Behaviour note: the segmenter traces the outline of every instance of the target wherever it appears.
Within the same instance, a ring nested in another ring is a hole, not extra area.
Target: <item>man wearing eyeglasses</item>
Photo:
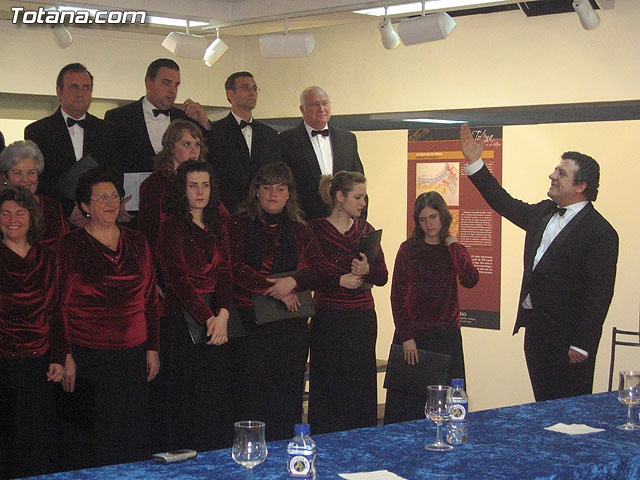
[[[74,206],[76,169],[86,163],[88,167],[98,164],[109,166],[120,171],[119,161],[122,151],[115,128],[110,124],[88,113],[92,97],[93,77],[86,67],[79,63],[72,63],[62,68],[56,80],[56,93],[61,105],[54,114],[27,125],[24,132],[25,139],[35,141],[44,156],[44,169],[38,180],[38,193],[54,198],[62,204],[66,216],[70,215]]]
[[[315,85],[304,89],[300,96],[300,110],[304,119],[297,127],[282,132],[279,137],[283,152],[284,160],[292,170],[298,189],[298,196],[307,220],[311,220],[324,217],[329,214],[328,208],[321,199],[318,191],[320,176],[334,174],[343,170],[365,173],[358,153],[356,136],[351,132],[329,125],[331,114],[331,104],[327,91]],[[367,206],[362,212],[362,218],[366,220]]]
[[[226,96],[231,106],[231,112],[224,118],[213,123],[212,142],[208,159],[213,165],[219,183],[221,200],[229,212],[234,212],[240,202],[244,200],[248,194],[250,182],[260,168],[266,164],[282,161],[281,151],[276,130],[253,118],[252,112],[257,103],[259,89],[251,73],[244,71],[234,73],[228,77],[225,83]]]

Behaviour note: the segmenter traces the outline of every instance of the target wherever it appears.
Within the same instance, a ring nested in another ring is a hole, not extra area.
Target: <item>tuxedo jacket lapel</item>
[[[69,132],[60,108],[59,107],[55,114],[53,138],[58,138],[62,139],[60,162],[64,165],[65,171],[70,166],[74,165],[76,160],[75,153]]]
[[[142,97],[136,102],[135,115],[133,123],[134,127],[137,131],[137,137],[143,139],[144,147],[146,152],[146,156],[155,156],[155,151],[152,145],[147,128],[143,110]],[[124,128],[129,128],[125,126]]]
[[[298,127],[299,133],[300,149],[303,153],[303,156],[311,172],[309,176],[313,178],[319,178],[322,174],[315,151],[303,122],[302,121]]]

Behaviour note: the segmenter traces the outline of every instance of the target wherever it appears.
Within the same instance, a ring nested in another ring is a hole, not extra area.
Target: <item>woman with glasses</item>
[[[61,238],[58,248],[59,252],[62,310],[72,350],[66,361],[63,385],[67,404],[63,410],[67,415],[65,440],[69,440],[70,468],[81,468],[146,459],[150,453],[147,447],[148,428],[147,383],[157,375],[159,368],[158,346],[159,342],[159,325],[155,275],[147,242],[142,234],[115,224],[120,208],[122,189],[116,173],[104,167],[97,167],[84,173],[77,182],[76,204],[88,218],[87,224]]]
[[[35,197],[43,214],[44,222],[44,230],[41,241],[51,245],[61,236],[71,231],[63,212],[62,205],[56,200],[36,193],[38,185],[38,179],[44,168],[44,161],[42,153],[36,144],[30,140],[14,142],[4,149],[0,155],[0,174],[4,179],[7,185],[26,187]]]
[[[415,201],[413,215],[415,225],[412,237],[401,244],[396,257],[392,283],[391,302],[394,321],[396,328],[393,340],[394,344],[402,345],[405,361],[412,365],[419,361],[417,349],[451,355],[451,378],[465,378],[465,373],[458,299],[458,280],[464,288],[473,288],[479,280],[479,275],[466,248],[449,232],[453,217],[443,197],[434,190],[421,194]],[[423,418],[426,398],[414,394],[388,389],[386,402],[384,424],[393,423]]]
[[[64,373],[63,363],[68,350],[60,311],[56,272],[57,262],[53,251],[37,242],[43,231],[43,221],[39,203],[29,190],[21,187],[8,186],[0,190],[0,297],[0,450],[0,478],[15,478],[50,473],[58,470],[57,440],[53,383],[61,381]]]
[[[169,218],[162,224],[159,242],[159,256],[167,289],[164,317],[162,353],[163,376],[165,380],[165,417],[169,417],[167,449],[192,448],[199,451],[231,447],[233,430],[230,395],[228,383],[229,353],[227,342],[227,323],[231,306],[232,279],[229,252],[229,233],[221,212],[226,212],[220,201],[214,185],[211,166],[206,162],[188,160],[177,168],[176,178],[169,189]],[[206,337],[203,343],[194,344],[185,319],[187,314],[206,329]]]

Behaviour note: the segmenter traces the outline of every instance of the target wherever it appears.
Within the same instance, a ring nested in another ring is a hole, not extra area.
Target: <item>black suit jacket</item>
[[[212,164],[217,177],[221,200],[229,212],[234,212],[239,204],[247,197],[251,181],[260,168],[267,164],[281,162],[282,156],[277,131],[261,122],[254,120],[252,127],[252,146],[250,154],[241,130],[231,111],[227,116],[213,123],[211,138],[210,152],[207,158]]]
[[[284,159],[293,172],[298,190],[298,198],[308,220],[326,217],[329,213],[328,208],[323,202],[318,191],[321,172],[317,157],[303,121],[297,127],[281,132],[280,138]],[[329,126],[329,136],[331,143],[333,158],[333,174],[342,171],[355,171],[365,174],[357,149],[357,140],[353,133],[343,129]],[[366,206],[361,218],[366,219]]]
[[[513,198],[499,185],[485,165],[481,170],[469,177],[491,207],[498,213],[526,231],[524,255],[524,270],[514,334],[524,325],[522,302],[529,293],[533,309],[542,314],[546,322],[562,335],[558,340],[568,348],[572,345],[584,350],[595,358],[603,324],[613,295],[618,251],[618,236],[615,230],[589,202],[561,231],[550,245],[534,269],[533,262],[547,223],[555,212],[555,203],[548,199],[536,204],[529,204]]]
[[[75,166],[76,160],[72,142],[60,107],[54,114],[27,125],[24,133],[25,139],[34,141],[43,153],[45,166],[38,179],[38,193],[54,198],[63,204],[66,215],[70,214],[73,203],[63,198],[57,190],[57,183],[61,175]],[[88,113],[86,117],[86,125],[84,129],[83,155],[90,155],[96,160],[98,164],[110,166],[120,173],[122,172],[121,165],[122,150],[115,126]]]
[[[149,172],[153,171],[155,152],[151,143],[147,129],[143,111],[142,96],[139,100],[110,110],[105,113],[105,120],[111,122],[117,127],[124,149],[125,158],[123,168],[123,172]],[[189,119],[184,111],[172,106],[170,110],[170,121],[178,119]]]

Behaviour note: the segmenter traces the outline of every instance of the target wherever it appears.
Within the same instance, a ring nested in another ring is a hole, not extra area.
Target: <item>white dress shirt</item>
[[[312,135],[312,131],[316,130],[304,122],[304,124],[310,139],[316,155],[320,169],[323,175],[329,175],[333,174],[333,159],[330,136],[326,136],[319,134],[315,136]],[[328,129],[328,125],[325,125],[324,129]]]
[[[252,144],[252,128],[250,125],[246,125],[241,131],[243,135],[249,151],[249,154],[251,154]],[[239,126],[243,119],[241,118],[232,111],[231,112],[236,120]],[[253,122],[253,117],[251,117],[249,122]]]
[[[153,111],[156,107],[144,96],[142,101],[143,111],[148,134],[152,146],[156,154],[162,150],[162,138],[170,123],[170,115],[159,114],[158,116],[154,116]]]
[[[71,127],[67,127],[73,146],[76,159],[77,162],[83,155],[84,129],[77,124],[75,124]],[[61,108],[61,111],[66,127],[67,123],[67,119],[71,117],[63,110]],[[82,120],[86,118],[86,114],[79,119],[74,120]]]

